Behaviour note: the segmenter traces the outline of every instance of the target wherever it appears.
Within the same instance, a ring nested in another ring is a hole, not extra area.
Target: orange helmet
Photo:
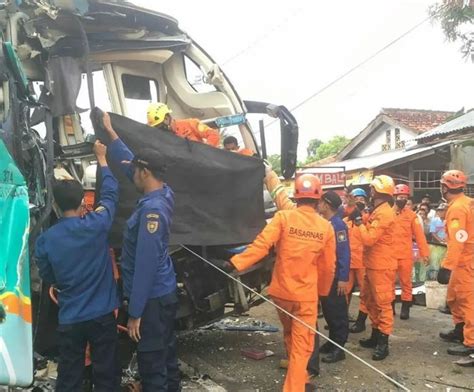
[[[399,184],[395,186],[394,196],[401,195],[410,195],[410,187],[404,184]]]
[[[441,178],[440,183],[446,186],[447,188],[452,189],[460,189],[465,187],[467,183],[467,177],[462,171],[456,170],[448,170],[443,174]]]
[[[307,198],[309,199],[320,200],[322,192],[322,187],[319,178],[312,174],[302,174],[296,178],[295,185],[295,189],[294,198],[297,199]]]
[[[375,177],[371,183],[371,185],[375,190],[376,192],[382,194],[389,194],[387,195],[393,196],[393,195],[395,191],[395,186],[394,182],[392,178],[386,175],[380,175]]]

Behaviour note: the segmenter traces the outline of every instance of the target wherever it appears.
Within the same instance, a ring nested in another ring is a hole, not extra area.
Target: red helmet
[[[448,170],[443,174],[441,178],[440,183],[446,186],[447,188],[452,189],[460,189],[465,187],[467,183],[467,177],[462,171],[456,170]]]
[[[305,198],[319,200],[322,194],[322,189],[320,181],[315,175],[311,174],[302,174],[296,178],[295,184],[295,188],[294,199],[300,199]]]
[[[401,195],[410,195],[410,189],[408,185],[403,184],[399,184],[395,186],[394,196]]]

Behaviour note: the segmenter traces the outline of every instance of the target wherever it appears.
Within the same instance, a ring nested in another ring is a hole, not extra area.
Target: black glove
[[[358,208],[355,208],[348,217],[349,219],[355,222],[356,219],[360,217],[361,217],[361,213]]]
[[[438,283],[443,284],[445,285],[449,283],[450,278],[451,274],[451,270],[441,267],[438,272],[437,277],[437,279]]]
[[[361,216],[358,216],[358,217],[354,219],[354,223],[357,227],[358,226],[362,225],[363,221]]]
[[[211,259],[211,262],[216,266],[225,271],[225,272],[232,273],[236,271],[235,266],[230,262],[226,260],[220,259]]]

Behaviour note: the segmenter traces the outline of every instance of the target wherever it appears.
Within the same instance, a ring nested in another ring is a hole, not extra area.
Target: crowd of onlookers
[[[448,205],[442,201],[435,205],[433,204],[430,195],[425,195],[419,204],[415,205],[412,200],[410,204],[413,210],[417,213],[420,223],[423,227],[425,235],[428,241],[437,244],[446,244],[446,234],[444,221]]]

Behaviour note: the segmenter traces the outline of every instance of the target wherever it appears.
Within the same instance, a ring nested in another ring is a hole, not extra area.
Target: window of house
[[[126,108],[126,112],[128,117],[136,121],[144,123],[146,122],[146,115],[147,109],[150,103],[159,101],[159,91],[158,82],[154,79],[146,77],[127,74],[122,74],[121,79],[124,93]]]
[[[443,172],[439,170],[414,170],[414,189],[421,190],[440,190],[440,179]]]
[[[402,141],[401,139],[401,135],[400,130],[401,129],[397,128],[395,130],[395,143],[396,149],[400,149],[405,147],[405,141]]]
[[[190,58],[184,54],[184,63],[186,78],[191,87],[198,93],[205,93],[210,92],[217,91],[214,85],[208,83],[206,74],[202,67]]]

